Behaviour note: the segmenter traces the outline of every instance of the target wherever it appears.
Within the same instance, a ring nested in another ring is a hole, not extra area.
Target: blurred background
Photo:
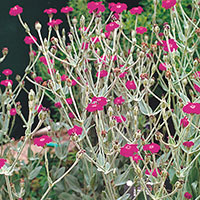
[[[24,39],[26,35],[27,35],[22,27],[19,22],[17,17],[10,16],[9,13],[10,8],[16,5],[23,7],[22,19],[28,24],[31,31],[34,36],[38,39],[34,26],[35,22],[38,21],[43,25],[42,32],[43,37],[47,37],[47,28],[48,15],[43,13],[44,10],[50,8],[55,8],[59,11],[55,16],[55,18],[59,18],[63,20],[64,23],[59,28],[66,28],[66,34],[69,30],[65,19],[65,15],[60,13],[60,9],[71,4],[77,1],[55,0],[33,0],[14,0],[10,1],[6,0],[1,0],[1,7],[0,30],[0,49],[6,46],[9,50],[9,53],[4,62],[0,63],[0,77],[2,71],[8,68],[13,70],[13,75],[10,77],[13,81],[13,89],[16,85],[15,76],[18,74],[22,76],[24,74],[24,70],[29,62],[29,45],[24,44]],[[24,134],[23,124],[21,120],[17,117],[15,125],[13,130],[12,137],[18,138]],[[27,106],[27,95],[23,90],[21,94],[17,100],[21,102],[22,108],[22,112],[26,117],[28,113]],[[126,3],[129,11],[132,7],[138,6],[139,0],[134,0],[130,1],[124,0],[108,0],[107,3],[115,2]],[[87,5],[87,0],[80,0],[76,2],[80,5],[77,5],[81,7],[80,2]],[[26,80],[25,85],[29,90],[31,88],[31,84],[30,85]],[[43,103],[44,107],[48,107],[48,101],[46,99]],[[4,79],[3,75],[0,80]],[[1,87],[5,86],[0,86]]]

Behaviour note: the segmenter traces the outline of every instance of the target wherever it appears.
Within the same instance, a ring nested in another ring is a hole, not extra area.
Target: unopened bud
[[[196,58],[193,63],[194,67],[197,67],[198,65],[198,60]]]
[[[7,49],[6,47],[2,49],[2,53],[5,57],[8,53],[8,47]]]
[[[75,16],[72,20],[72,24],[76,26],[77,22],[78,22]]]
[[[16,75],[15,79],[19,82],[21,80],[21,76],[20,75]]]
[[[58,43],[58,39],[54,37],[52,37],[51,40],[52,44],[57,45]]]
[[[33,101],[35,98],[35,92],[31,89],[28,96],[29,100],[29,101]]]
[[[113,113],[113,110],[111,106],[110,105],[107,112],[109,117],[112,117]]]
[[[85,18],[83,14],[80,19],[80,24],[81,28],[83,28],[85,24]],[[83,30],[85,29],[80,29]]]
[[[35,21],[35,29],[38,31],[40,31],[42,27],[42,26],[38,20],[36,23]]]

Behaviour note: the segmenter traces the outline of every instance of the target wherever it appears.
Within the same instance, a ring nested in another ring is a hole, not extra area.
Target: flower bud
[[[81,28],[83,28],[85,24],[85,18],[83,14],[80,19],[80,24]],[[83,30],[85,29],[80,29]]]
[[[68,36],[71,42],[73,41],[73,36],[70,32],[68,35]]]
[[[111,106],[110,105],[107,111],[109,117],[112,117],[113,113],[113,110]]]
[[[6,47],[2,49],[2,53],[5,57],[8,53],[8,47],[7,49]]]
[[[182,80],[183,87],[184,86],[186,86],[188,82],[186,78]]]
[[[57,45],[58,43],[58,39],[54,37],[52,37],[51,40],[52,44]]]
[[[35,98],[35,92],[31,89],[28,96],[29,100],[29,101],[33,101]]]
[[[198,65],[198,60],[196,58],[193,63],[194,67],[197,67]]]
[[[35,29],[38,31],[40,31],[42,27],[42,26],[38,20],[36,23],[35,21]]]
[[[75,16],[72,20],[72,24],[76,26],[77,22],[78,22]]]
[[[20,75],[16,75],[15,79],[17,79],[15,80],[19,82],[21,80],[21,76]]]

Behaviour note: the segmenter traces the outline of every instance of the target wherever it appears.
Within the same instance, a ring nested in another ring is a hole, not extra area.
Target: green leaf
[[[62,167],[58,170],[56,179],[60,178],[64,173],[65,171],[65,167]]]
[[[127,200],[130,196],[130,194],[126,194],[117,199],[118,200]]]
[[[104,153],[103,155],[100,151],[97,158],[97,163],[98,161],[99,165],[103,167],[105,164],[105,158]]]
[[[90,183],[91,188],[94,189],[96,182],[96,174],[95,172],[92,176]]]
[[[40,172],[40,171],[42,168],[42,166],[38,166],[40,167],[36,167],[33,171],[32,170],[28,177],[29,180],[31,180],[37,177]]]
[[[70,174],[68,175],[64,178],[64,180],[68,188],[76,192],[81,193],[82,193],[80,183],[79,185],[78,179],[74,176]]]
[[[62,193],[58,196],[60,200],[80,200],[80,198],[76,197],[73,195],[66,192],[64,192]]]
[[[145,103],[144,100],[140,100],[142,101],[139,101],[139,107],[142,114],[150,116],[152,114],[152,110],[150,106]]]
[[[55,153],[57,157],[61,160],[65,159],[67,156],[68,152],[68,148],[70,141],[67,141],[63,143],[58,145],[55,149]]]

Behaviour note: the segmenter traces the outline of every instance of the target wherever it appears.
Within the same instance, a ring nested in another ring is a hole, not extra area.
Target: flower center
[[[45,138],[41,138],[40,140],[41,142],[45,141]]]
[[[190,108],[193,109],[197,106],[194,105],[191,105]]]

